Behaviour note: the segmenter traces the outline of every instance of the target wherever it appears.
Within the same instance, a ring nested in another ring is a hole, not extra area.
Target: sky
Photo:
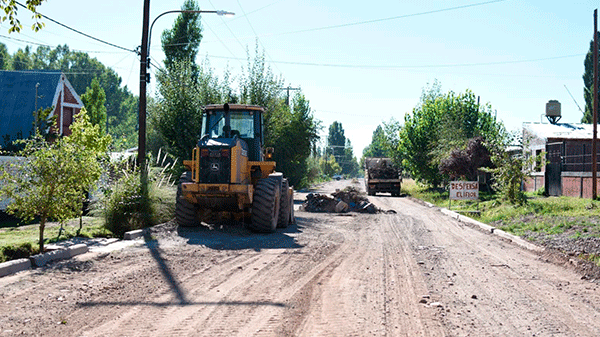
[[[283,78],[286,87],[300,88],[309,101],[315,118],[321,121],[323,139],[334,120],[341,123],[358,159],[369,144],[377,126],[392,119],[402,122],[418,103],[423,89],[435,81],[440,82],[443,92],[452,91],[460,93],[470,90],[484,103],[489,103],[509,131],[520,130],[523,122],[544,122],[545,104],[552,99],[562,103],[562,122],[580,122],[582,115],[577,105],[584,109],[583,87],[584,59],[593,35],[593,11],[600,6],[600,1],[452,0],[419,0],[354,2],[335,0],[197,0],[201,9],[233,11],[235,16],[202,15],[203,36],[197,62],[208,62],[216,75],[221,77],[227,69],[238,79],[246,63],[248,51],[252,57],[257,43],[273,73]],[[141,44],[143,0],[113,0],[76,2],[64,0],[47,0],[38,8],[39,12],[63,24],[107,42],[132,50]],[[7,33],[8,23],[0,23],[0,43],[6,44],[11,54],[26,46],[67,44],[71,50],[86,51],[119,74],[123,82],[136,96],[139,91],[139,57],[134,53],[95,41],[46,20],[44,29],[36,33],[30,29],[30,13],[22,8],[18,15],[24,26],[21,33]],[[160,43],[160,33],[172,26],[178,14],[167,14],[157,19],[151,33],[150,56],[155,64],[161,65],[164,58]],[[166,11],[180,9],[183,1],[150,0],[150,22]],[[155,68],[152,68],[151,95],[156,95]]]

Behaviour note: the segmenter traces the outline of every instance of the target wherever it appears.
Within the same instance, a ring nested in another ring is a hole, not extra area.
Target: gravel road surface
[[[597,283],[585,279],[569,264],[559,263],[550,256],[529,251],[466,225],[410,199],[379,196],[368,198],[381,209],[394,209],[398,214],[332,214],[296,212],[297,224],[268,235],[251,233],[236,222],[219,227],[181,228],[169,223],[155,227],[150,237],[136,245],[111,252],[94,252],[0,279],[0,336],[373,336],[600,336],[600,290]],[[348,179],[320,185],[317,192],[327,193],[351,184]],[[296,193],[297,207],[306,194]]]

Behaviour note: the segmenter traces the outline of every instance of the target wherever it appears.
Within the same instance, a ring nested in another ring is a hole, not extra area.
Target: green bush
[[[31,242],[25,242],[27,243],[16,244],[0,247],[0,262],[3,262],[23,258],[27,258],[32,255],[39,253],[39,248],[33,246]]]
[[[122,237],[127,231],[143,228],[150,220],[152,212],[149,199],[149,195],[143,196],[141,191],[141,187],[139,173],[125,174],[119,178],[108,192],[105,208],[105,227],[118,237]]]
[[[167,221],[173,218],[175,201],[175,189],[165,175],[165,169],[150,169],[147,186],[145,194],[141,187],[140,176],[139,171],[125,173],[105,192],[104,207],[105,228],[113,233],[116,237],[122,237],[125,232],[150,226]]]

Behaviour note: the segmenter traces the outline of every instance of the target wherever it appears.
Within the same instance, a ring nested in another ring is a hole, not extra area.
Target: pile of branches
[[[368,170],[369,178],[376,179],[399,179],[399,174],[398,169],[393,166],[389,160],[385,159],[372,159],[369,163],[367,170]]]
[[[339,190],[331,194],[332,197],[323,194],[315,193],[308,194],[302,206],[302,210],[309,212],[342,213],[350,212],[369,213],[374,214],[382,211],[368,201],[364,193],[354,187],[350,186],[343,190]]]

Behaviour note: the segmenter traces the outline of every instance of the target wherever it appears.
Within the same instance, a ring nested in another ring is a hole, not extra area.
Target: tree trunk
[[[39,243],[40,253],[43,253],[44,251],[44,232],[46,219],[47,218],[43,217],[40,219],[39,232]]]

